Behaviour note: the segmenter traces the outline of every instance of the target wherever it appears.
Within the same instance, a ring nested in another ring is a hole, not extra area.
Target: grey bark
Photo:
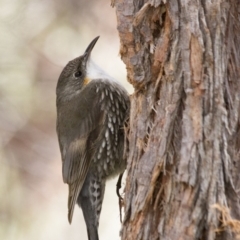
[[[240,2],[236,0],[141,0],[115,0],[118,28],[121,44],[120,54],[127,68],[128,81],[133,85],[135,90],[131,98],[131,108],[129,130],[129,146],[125,201],[125,217],[122,229],[122,240],[189,239],[236,239],[239,228],[240,211],[238,190],[240,186],[239,172],[240,168],[240,133],[239,122],[240,104]]]

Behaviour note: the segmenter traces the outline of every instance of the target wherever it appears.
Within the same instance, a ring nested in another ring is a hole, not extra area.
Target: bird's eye
[[[79,78],[82,74],[82,72],[80,71],[78,71],[74,73],[74,77],[77,78]]]

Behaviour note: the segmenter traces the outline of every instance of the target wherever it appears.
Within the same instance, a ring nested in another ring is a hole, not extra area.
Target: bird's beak
[[[100,36],[98,36],[92,40],[91,43],[90,43],[85,51],[84,56],[83,54],[85,62],[87,62],[90,56],[92,50]]]

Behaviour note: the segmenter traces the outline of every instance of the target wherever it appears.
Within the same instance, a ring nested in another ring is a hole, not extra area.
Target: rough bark
[[[236,0],[123,0],[115,0],[119,34],[121,43],[120,54],[127,68],[128,80],[134,87],[135,91],[131,97],[131,107],[129,137],[129,154],[128,158],[125,200],[125,217],[122,229],[122,240],[189,239],[236,239],[239,226],[239,222],[234,220],[240,219],[240,211],[238,190],[240,186],[239,172],[240,168],[240,133],[239,122],[240,104],[240,2]]]

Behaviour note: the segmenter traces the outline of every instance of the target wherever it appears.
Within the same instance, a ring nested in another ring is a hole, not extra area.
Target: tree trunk
[[[240,186],[240,180],[238,174],[240,170],[240,129],[239,124],[240,102],[240,0],[232,0],[115,0],[115,4],[121,45],[120,54],[127,68],[128,80],[134,87],[135,91],[131,97],[131,108],[129,130],[129,146],[125,200],[125,216],[122,228],[122,240],[191,239],[236,239],[239,232],[240,207],[238,190]]]

